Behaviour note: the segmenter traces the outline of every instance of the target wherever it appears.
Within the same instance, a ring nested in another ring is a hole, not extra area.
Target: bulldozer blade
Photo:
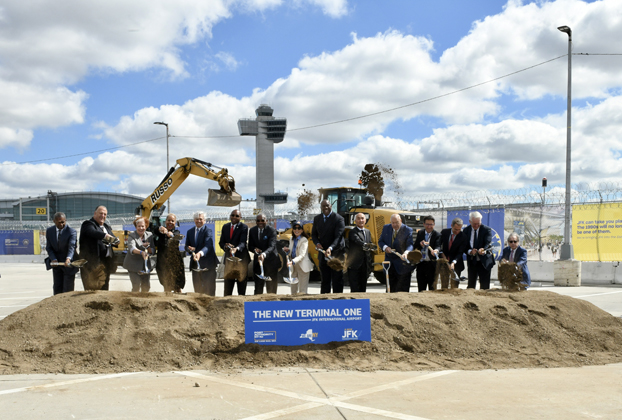
[[[219,190],[208,189],[208,197],[207,206],[217,206],[230,207],[238,205],[241,201],[241,195],[235,192],[228,194]]]

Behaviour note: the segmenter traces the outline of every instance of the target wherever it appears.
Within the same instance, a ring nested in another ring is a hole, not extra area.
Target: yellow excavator
[[[171,168],[164,178],[157,187],[141,204],[136,211],[137,216],[143,216],[149,220],[151,215],[152,211],[160,209],[166,201],[186,179],[189,175],[193,175],[213,180],[219,184],[220,190],[208,189],[208,206],[217,206],[230,207],[238,205],[241,201],[241,195],[235,191],[235,181],[226,168],[220,168],[210,163],[192,158],[187,157],[176,160],[176,166]]]
[[[220,190],[208,189],[208,206],[217,206],[230,207],[238,205],[241,201],[241,195],[236,192],[234,178],[228,174],[228,170],[197,159],[187,157],[176,160],[176,166],[172,167],[156,188],[141,204],[136,210],[136,216],[142,216],[150,220],[153,210],[160,210],[166,201],[175,191],[191,174],[216,181],[220,185]],[[129,232],[121,230],[112,232],[122,241],[115,250],[116,265],[122,266],[124,261],[127,237]],[[152,229],[160,226],[160,220],[157,216],[153,222]]]

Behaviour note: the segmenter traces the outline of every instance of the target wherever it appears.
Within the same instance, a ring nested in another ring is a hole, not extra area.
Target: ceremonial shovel
[[[298,278],[292,278],[292,265],[289,256],[287,257],[288,265],[289,277],[284,277],[283,279],[286,283],[291,284],[298,284],[299,282]]]
[[[79,268],[85,265],[88,261],[84,259],[80,259],[69,263],[70,266]],[[64,263],[60,262],[51,262],[50,265],[53,266],[64,266]]]
[[[207,268],[201,268],[200,265],[199,260],[195,260],[197,264],[197,268],[193,268],[192,271],[199,272],[204,272],[210,270]],[[192,252],[193,260],[196,253]]]
[[[148,258],[146,259],[144,259],[144,271],[141,271],[137,273],[140,275],[150,274],[150,272],[153,271],[148,269],[147,262]]]
[[[258,278],[265,281],[272,281],[271,277],[267,276],[264,275],[263,261],[259,260],[259,264],[261,269],[261,274],[256,276],[258,277]],[[255,253],[258,255],[259,255],[259,253]]]
[[[226,258],[228,259],[226,260],[237,263],[243,261],[239,258],[234,256],[235,251],[232,248],[231,252],[231,256]]]
[[[387,293],[390,293],[389,271],[391,263],[389,262],[391,261],[385,261],[381,264],[383,264],[383,268],[386,274],[386,283]]]

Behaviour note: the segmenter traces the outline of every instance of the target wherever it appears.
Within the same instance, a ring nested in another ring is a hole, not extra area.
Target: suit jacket
[[[432,249],[440,251],[441,242],[441,238],[440,233],[433,229],[430,236],[429,245],[427,249],[428,253],[428,261],[433,261],[438,258],[430,252]],[[422,229],[417,232],[416,238],[414,242],[414,249],[422,250],[421,241],[425,241],[425,229]]]
[[[253,253],[255,248],[260,249],[265,254],[264,265],[266,267],[270,267],[277,270],[280,266],[280,260],[278,256],[278,252],[276,243],[277,237],[277,231],[272,227],[267,224],[260,239],[259,236],[259,227],[255,226],[249,230],[248,243],[248,247]],[[257,255],[254,262],[258,265]]]
[[[129,272],[138,272],[143,271],[145,267],[144,258],[140,255],[132,253],[137,249],[144,252],[146,248],[136,232],[131,232],[128,234],[127,245],[127,253],[124,260],[123,267]],[[153,234],[150,232],[145,232],[145,239],[149,244],[152,251],[155,249],[154,238]],[[151,259],[147,259],[147,266],[150,271],[152,267]]]
[[[201,268],[207,268],[212,269],[216,267],[217,263],[217,258],[215,253],[213,235],[211,229],[204,225],[200,230],[196,240],[195,238],[196,226],[188,230],[186,238],[185,249],[190,256],[193,253],[187,249],[190,246],[195,248],[195,253],[203,252],[199,260],[199,264]],[[189,268],[196,268],[196,262],[191,257]]]
[[[467,250],[474,249],[486,248],[492,244],[492,229],[485,225],[481,224],[478,230],[478,235],[476,243],[475,242],[471,248],[470,242],[473,229],[470,225],[465,228],[463,232],[466,235],[468,243]],[[495,264],[494,255],[487,253],[483,255],[479,255],[479,259],[485,268],[490,270]],[[467,264],[474,264],[477,258],[467,254]]]
[[[156,246],[156,252],[158,256],[163,255],[167,248],[169,243],[170,239],[167,234],[161,234],[157,229],[152,232],[154,237],[154,241]],[[179,230],[175,228],[171,231],[173,235],[180,234]]]
[[[467,238],[463,231],[459,232],[455,237],[450,250],[449,246],[449,242],[451,238],[451,228],[441,230],[441,248],[443,255],[449,262],[455,261],[455,270],[459,273],[465,269],[463,255],[469,247],[469,238]]]
[[[222,228],[219,244],[220,248],[225,251],[227,256],[230,256],[229,252],[225,250],[225,244],[228,243],[239,249],[236,252],[235,256],[246,261],[250,261],[247,247],[248,233],[248,227],[245,223],[238,222],[233,232],[233,236],[231,238],[231,223],[226,223]]]
[[[61,233],[60,238],[57,237],[56,226],[52,226],[46,230],[46,250],[49,256],[46,260],[46,266],[48,270],[52,268],[48,263],[55,260],[63,264],[68,257],[71,261],[75,260],[77,241],[77,232],[72,228],[66,225]],[[63,267],[63,269],[71,269],[75,272],[72,267]]]
[[[367,266],[368,272],[371,272],[372,257],[371,252],[363,250],[363,245],[371,242],[371,232],[365,227],[362,232],[358,227],[350,229],[346,243],[347,251],[347,267],[357,269],[364,264]]]
[[[378,244],[381,250],[386,246],[387,246],[402,254],[406,251],[412,251],[414,248],[411,228],[404,224],[400,228],[394,241],[392,241],[393,229],[392,224],[386,224],[383,228]],[[413,268],[408,261],[404,261],[394,254],[388,254],[385,252],[385,261],[390,261],[392,266],[394,267],[398,274],[403,274],[408,272],[412,272]]]
[[[80,258],[88,260],[88,268],[93,268],[101,263],[105,265],[108,271],[113,271],[114,260],[114,256],[110,245],[107,245],[102,242],[106,233],[114,237],[111,227],[105,222],[103,226],[106,232],[105,233],[97,222],[92,218],[83,222],[80,230],[79,242],[80,250]],[[109,248],[111,256],[107,256]]]
[[[334,212],[333,211],[325,222],[324,217],[323,213],[321,213],[314,218],[312,231],[312,239],[315,244],[321,244],[324,249],[332,248],[331,255],[336,256],[342,254],[345,250],[345,242],[343,236],[345,229],[345,222],[342,216]]]
[[[304,272],[308,272],[312,271],[314,266],[313,262],[309,259],[308,254],[308,246],[309,242],[307,238],[303,236],[300,236],[297,243],[296,252],[296,256],[291,261],[300,268]],[[291,257],[294,241],[293,236],[289,241],[289,251],[288,255]]]
[[[522,270],[523,275],[523,279],[522,283],[529,285],[531,284],[530,272],[527,266],[527,250],[524,248],[519,246],[516,250],[514,256],[514,261]],[[503,249],[501,258],[510,261],[511,248],[508,246]]]

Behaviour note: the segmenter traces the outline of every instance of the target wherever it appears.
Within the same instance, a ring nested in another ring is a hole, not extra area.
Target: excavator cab
[[[319,189],[320,196],[320,200],[328,200],[332,207],[332,211],[344,216],[353,208],[373,208],[373,197],[367,194],[366,190],[346,187],[340,187],[338,188],[325,188]]]

